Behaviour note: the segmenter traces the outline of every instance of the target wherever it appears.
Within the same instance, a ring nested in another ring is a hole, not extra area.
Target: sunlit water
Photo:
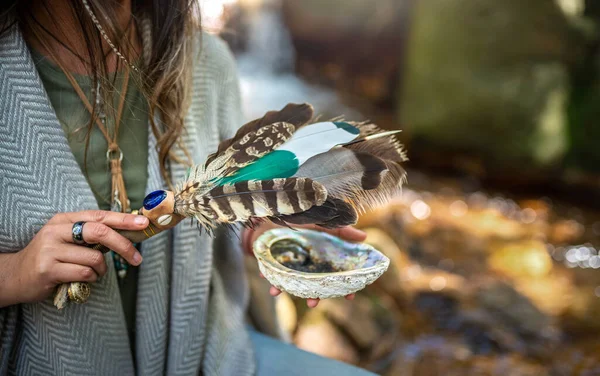
[[[307,84],[294,74],[295,53],[291,38],[283,23],[279,7],[275,5],[254,8],[250,10],[250,23],[248,33],[248,44],[246,52],[237,56],[245,114],[249,120],[262,116],[265,112],[282,108],[288,103],[309,103],[314,106],[316,114],[331,113],[335,110],[335,116],[343,116],[347,118],[358,118],[359,114],[341,103],[333,91],[324,87]]]

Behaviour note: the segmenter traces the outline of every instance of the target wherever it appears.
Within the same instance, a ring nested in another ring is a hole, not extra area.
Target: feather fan
[[[123,232],[132,242],[138,242],[176,225],[185,217],[196,218],[201,228],[212,234],[217,225],[235,223],[251,225],[257,220],[269,220],[286,226],[314,224],[329,228],[340,227],[355,224],[359,214],[376,206],[386,203],[399,192],[406,175],[400,164],[406,160],[404,152],[394,135],[397,131],[383,132],[373,124],[336,121],[310,123],[313,116],[313,107],[307,104],[289,104],[281,110],[269,112],[260,118],[243,125],[232,138],[221,142],[216,152],[210,155],[205,162],[189,169],[187,176],[174,192],[155,191],[146,196],[140,213],[152,220],[147,230]],[[55,298],[55,303],[60,309],[71,295],[73,284],[62,284]],[[79,301],[88,299],[81,295]]]
[[[397,131],[384,132],[373,124],[342,121],[316,122],[310,123],[313,113],[312,105],[304,104],[289,104],[281,110],[268,112],[265,116],[243,125],[232,138],[221,142],[217,151],[209,156],[206,162],[191,169],[185,180],[175,192],[175,213],[197,219],[202,227],[211,229],[220,224],[240,222],[247,223],[260,218],[287,225],[314,224],[332,228],[355,224],[359,214],[385,203],[398,194],[405,179],[405,173],[400,164],[406,160],[405,153],[394,135]]]

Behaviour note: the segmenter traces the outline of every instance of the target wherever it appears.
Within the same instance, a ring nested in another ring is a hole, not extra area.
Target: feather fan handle
[[[223,141],[219,144],[217,152],[210,155],[205,163],[205,166],[210,165],[214,160],[234,143],[249,133],[254,132],[263,127],[274,123],[281,122],[292,124],[297,129],[307,123],[312,119],[314,111],[312,106],[308,104],[296,104],[290,103],[279,111],[271,111],[266,113],[262,118],[256,119],[242,126],[232,138]]]

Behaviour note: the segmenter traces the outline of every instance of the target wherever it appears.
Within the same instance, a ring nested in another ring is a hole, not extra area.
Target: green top
[[[95,124],[90,136],[87,154],[87,166],[84,166],[85,143],[90,117],[89,112],[61,69],[38,52],[32,50],[32,55],[43,84],[67,138],[69,145],[95,196],[100,210],[110,210],[111,192],[111,175],[106,155],[108,148],[108,142]],[[140,208],[144,199],[148,174],[147,169],[149,128],[148,123],[148,104],[141,92],[135,85],[134,80],[130,79],[128,86],[117,142],[123,153],[122,169],[125,185],[132,209]],[[122,302],[132,350],[134,349],[135,312],[138,268],[129,265],[126,277],[119,281]],[[73,75],[77,82],[91,103],[92,99],[90,78],[83,75]],[[115,93],[113,97],[114,109],[118,108],[120,97],[119,92],[123,86],[124,72],[118,72],[114,86]],[[114,128],[114,119],[109,115],[106,119],[106,125],[110,136]],[[107,110],[107,114],[113,113]]]
[[[87,153],[87,166],[84,166],[85,142],[90,118],[90,114],[64,74],[62,70],[37,52],[33,52],[34,60],[49,98],[64,131],[71,149],[87,179],[102,210],[110,210],[111,192],[111,177],[106,155],[108,148],[108,143],[99,128],[95,124],[92,130]],[[144,199],[147,179],[148,137],[148,105],[143,95],[130,78],[117,141],[123,153],[122,167],[125,184],[132,209],[140,208]],[[92,102],[91,80],[87,76],[73,75],[90,102]],[[118,108],[120,97],[118,93],[122,88],[124,73],[119,71],[113,88],[106,88],[115,91],[113,108]],[[114,119],[108,115],[106,119],[106,125],[110,136],[114,129]],[[114,112],[106,110],[107,114]]]

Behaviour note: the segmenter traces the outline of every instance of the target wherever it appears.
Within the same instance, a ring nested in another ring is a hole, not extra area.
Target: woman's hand
[[[94,282],[106,273],[107,267],[102,252],[74,244],[72,234],[73,223],[80,221],[85,222],[82,233],[83,239],[87,244],[101,244],[119,254],[132,265],[139,265],[143,258],[130,241],[118,233],[113,229],[132,230],[142,230],[149,224],[148,219],[144,216],[104,211],[83,211],[72,213],[61,213],[56,215],[41,229],[24,249],[16,253],[0,255],[0,285],[0,307],[13,304],[43,300],[51,294],[57,284],[71,282]]]
[[[353,227],[347,227],[332,229],[328,229],[313,225],[293,225],[294,228],[298,228],[311,229],[325,232],[351,242],[363,242],[366,238],[366,233]],[[252,230],[245,230],[247,231],[243,237],[243,246],[246,251],[252,254],[251,247],[256,239],[265,232],[271,229],[281,227],[271,222],[264,222]],[[319,302],[319,299],[307,299],[307,306],[313,308],[317,306]],[[273,297],[278,295],[282,292],[272,285],[269,292]],[[354,294],[350,294],[345,297],[346,299],[350,300],[354,299]]]

